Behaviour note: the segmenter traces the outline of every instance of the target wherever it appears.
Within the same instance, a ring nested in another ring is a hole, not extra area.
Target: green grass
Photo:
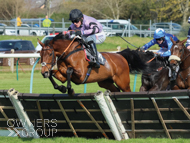
[[[127,45],[130,49],[134,49],[136,48],[132,46],[126,42],[120,37],[119,36],[116,36],[112,37],[107,37],[103,44],[97,45],[97,47],[98,51],[102,52],[109,51],[115,51],[117,50],[117,46],[120,46],[121,48],[121,50],[127,48]],[[130,43],[136,46],[136,47],[140,47],[147,43],[154,38],[151,37],[141,38],[137,36],[132,36],[134,37],[122,37],[125,39]],[[1,35],[1,40],[16,39],[29,40],[33,43],[36,48],[37,45],[37,38],[39,38],[39,40],[42,40],[44,36],[13,36]],[[156,44],[149,49],[160,49]],[[187,37],[177,37],[181,40],[183,40]]]
[[[21,93],[29,93],[30,89],[31,72],[27,72],[23,73],[22,71],[19,71],[18,74],[18,81],[16,72],[13,73],[9,72],[1,72],[0,75],[0,89],[3,90],[7,90],[11,88],[13,88]],[[50,93],[55,94],[60,93],[59,91],[54,89],[49,79],[47,78],[43,78],[43,77],[40,72],[41,71],[36,71],[34,72],[33,85],[33,93]],[[88,84],[87,85],[87,93],[94,93],[98,91],[99,90],[104,92],[106,90],[104,89],[99,87],[97,83],[90,83]],[[83,93],[84,91],[84,86],[83,84],[79,85],[74,85],[76,84],[72,83],[72,87],[75,91],[75,93]],[[134,79],[134,75],[130,75],[131,83],[130,81],[131,90],[133,90]],[[140,75],[138,75],[136,89],[136,91],[139,91],[140,83]],[[62,83],[57,80],[56,81],[60,86]],[[67,83],[64,84],[66,86]]]
[[[169,140],[171,139],[166,139],[150,138],[151,137],[144,139],[131,139],[119,141],[115,140],[101,139],[93,139],[79,138],[71,137],[73,138],[63,137],[48,138],[34,139],[29,138],[7,137],[0,137],[0,143],[6,143],[4,142],[11,143],[28,143],[26,142],[35,143],[68,143],[156,143],[154,142],[159,143],[189,143],[190,141],[189,139],[177,139]]]
[[[161,143],[189,143],[190,141],[189,139],[172,139],[174,140],[166,139],[149,138],[143,139],[132,139],[119,141],[103,139],[97,139],[75,138],[74,137],[68,138],[62,137],[50,138],[32,139],[28,138],[8,137],[0,137],[0,143],[5,143],[5,142],[9,143],[13,143],[17,142],[22,143],[22,142],[27,143],[25,142],[38,143],[54,143],[52,142],[61,143],[63,142],[66,143],[110,143],[114,142],[127,143],[156,143],[154,142]],[[18,75],[19,79],[17,81],[16,73],[6,72],[0,72],[0,90],[6,90],[12,88],[13,88],[21,93],[29,93],[30,89],[30,81],[31,73],[29,72],[24,73],[20,70]],[[55,90],[49,80],[50,79],[44,79],[41,74],[39,70],[34,72],[33,87],[33,93],[46,93],[55,94],[60,93],[59,91]],[[136,49],[130,45],[124,41],[124,40],[119,37],[107,37],[106,41],[102,44],[101,45],[97,45],[98,49],[98,51],[102,52],[105,51],[116,51],[117,46],[119,46],[123,49],[127,48],[127,46],[132,49]],[[136,36],[132,37],[124,37],[127,41],[136,46],[139,47],[143,46],[143,45],[148,42],[153,38],[140,38]],[[44,37],[22,36],[1,36],[1,40],[12,39],[16,39],[31,40],[35,47],[36,47],[37,43],[37,38],[41,39]],[[104,92],[105,90],[106,89],[99,88],[97,84],[98,83],[90,83],[92,84],[87,84],[87,93],[93,93],[98,91],[99,90]],[[75,93],[83,93],[84,91],[84,85],[76,85],[72,83],[72,87],[75,89]],[[141,80],[140,75],[138,75],[136,87],[136,92],[139,91],[140,86],[141,84]],[[131,90],[133,90],[134,80],[134,75],[130,75],[131,83],[130,81]],[[159,49],[156,45],[152,47],[150,48],[152,49]],[[180,37],[182,38],[178,38],[181,40],[185,39],[187,37]],[[60,85],[61,83],[56,80]]]

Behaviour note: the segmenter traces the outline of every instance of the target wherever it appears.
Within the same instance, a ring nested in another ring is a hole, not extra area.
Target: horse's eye
[[[52,56],[52,53],[49,55]]]
[[[182,52],[182,49],[180,49],[179,52]]]

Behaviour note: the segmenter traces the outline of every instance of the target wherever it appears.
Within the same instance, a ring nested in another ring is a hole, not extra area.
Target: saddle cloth
[[[91,50],[87,49],[89,48],[84,48],[84,44],[83,46],[85,54],[85,57],[87,61],[95,61],[95,58],[92,54]],[[98,59],[99,63],[102,65],[104,65],[106,61],[106,60],[101,53],[97,51]]]

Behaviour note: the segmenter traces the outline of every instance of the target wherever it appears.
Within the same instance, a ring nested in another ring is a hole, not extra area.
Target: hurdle
[[[0,90],[0,129],[6,129],[11,132],[15,132],[15,135],[23,137],[31,137],[35,138],[42,137],[54,137],[58,136],[69,137],[103,138],[119,140],[122,140],[130,138],[145,138],[149,137],[156,138],[167,138],[171,139],[182,138],[190,138],[189,133],[190,133],[189,94],[189,90],[142,92],[132,92],[128,93],[124,92],[110,92],[108,91],[104,92],[75,94],[74,97],[70,97],[66,94],[42,94],[20,93],[14,89],[10,89],[8,90]],[[25,133],[23,136],[22,134],[23,129]],[[34,128],[28,128],[32,126]],[[22,122],[24,117],[24,122]]]

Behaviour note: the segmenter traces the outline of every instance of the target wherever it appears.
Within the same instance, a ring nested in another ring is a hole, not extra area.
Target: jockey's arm
[[[166,42],[167,40],[168,50],[162,54],[161,55],[161,56],[166,57],[170,56],[171,55],[171,51],[170,50],[173,44],[171,40],[165,38]]]
[[[90,35],[95,34],[101,32],[99,27],[97,25],[93,25],[92,27],[91,25],[89,29],[86,29],[83,31],[82,32],[83,35]]]
[[[171,51],[169,50],[160,55],[163,57],[169,57],[171,55]]]
[[[153,39],[142,47],[144,48],[142,49],[146,50],[152,46],[156,44],[155,40]]]

